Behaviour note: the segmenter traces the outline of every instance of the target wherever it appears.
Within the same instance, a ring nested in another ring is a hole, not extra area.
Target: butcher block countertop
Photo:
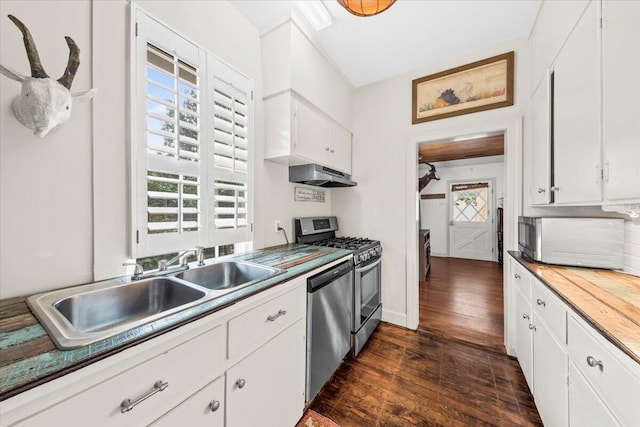
[[[635,361],[640,364],[640,277],[608,270],[550,265],[533,262],[523,258],[519,252],[512,251],[508,252],[521,264],[543,282],[573,309],[595,328],[607,339]]]
[[[28,296],[0,300],[0,401],[78,369],[224,308],[250,296],[306,273],[312,270],[349,255],[352,251],[297,244],[289,244],[231,256],[230,258],[286,269],[285,273],[263,281],[153,322],[81,348],[70,350],[59,350],[27,306],[25,301]]]

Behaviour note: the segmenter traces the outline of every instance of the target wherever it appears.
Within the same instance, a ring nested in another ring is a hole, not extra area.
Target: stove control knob
[[[375,249],[371,249],[370,251],[369,249],[369,253],[370,257],[374,257],[376,256],[376,252]]]

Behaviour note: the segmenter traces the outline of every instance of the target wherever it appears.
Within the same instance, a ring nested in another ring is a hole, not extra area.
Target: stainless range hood
[[[307,184],[322,187],[348,187],[357,186],[356,182],[350,180],[350,175],[344,173],[333,169],[316,164],[304,164],[306,165],[290,166],[289,169],[289,180],[290,182]]]

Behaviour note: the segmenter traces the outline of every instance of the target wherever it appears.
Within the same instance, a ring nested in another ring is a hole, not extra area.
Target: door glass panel
[[[452,217],[455,222],[487,222],[489,215],[487,202],[488,198],[488,186],[485,182],[480,184],[460,185],[456,185],[452,186]]]

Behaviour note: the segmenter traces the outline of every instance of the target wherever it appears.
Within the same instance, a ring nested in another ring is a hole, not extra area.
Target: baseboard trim
[[[384,309],[383,306],[382,315],[382,321],[394,324],[403,327],[407,328],[407,317],[406,313],[402,313]]]

